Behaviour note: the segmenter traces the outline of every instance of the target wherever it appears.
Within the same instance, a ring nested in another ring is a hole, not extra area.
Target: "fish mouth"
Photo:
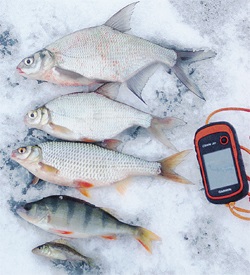
[[[16,159],[17,155],[17,150],[13,150],[10,157],[12,158],[10,159]]]
[[[22,207],[17,208],[16,213],[22,218],[26,220],[27,220],[28,215],[27,217],[27,211],[21,206]]]
[[[24,74],[23,70],[19,67],[17,66],[16,70],[17,70],[19,74]]]

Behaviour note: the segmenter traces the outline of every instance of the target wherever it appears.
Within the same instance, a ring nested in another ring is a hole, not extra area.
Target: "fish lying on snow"
[[[45,244],[40,245],[33,249],[32,250],[33,253],[37,255],[43,256],[51,259],[58,260],[79,261],[81,261],[89,265],[92,263],[92,259],[89,258],[84,256],[73,248],[72,246],[68,244],[68,242],[62,239],[58,240],[56,240],[49,242],[43,243]],[[18,213],[21,213],[21,209],[20,212]]]
[[[28,203],[18,208],[17,211],[18,215],[27,221],[39,227],[44,230],[64,237],[75,238],[84,238],[96,236],[100,236],[107,239],[115,239],[117,234],[126,234],[131,235],[135,238],[151,253],[152,241],[160,240],[160,237],[148,230],[139,226],[130,225],[120,221],[104,210],[84,201],[67,196],[50,196],[34,202]]]
[[[80,30],[66,36],[58,40],[39,51],[22,60],[17,67],[18,72],[23,76],[28,78],[46,81],[63,85],[89,85],[96,83],[116,82],[123,83],[140,98],[143,89],[149,78],[156,70],[159,64],[165,66],[168,72],[173,71],[179,79],[187,88],[203,99],[203,96],[199,89],[187,76],[182,69],[182,65],[209,58],[214,57],[215,53],[211,51],[179,51],[162,47],[146,40],[126,33],[130,28],[130,19],[136,2],[129,5],[122,9],[114,15],[103,25]]]
[[[178,125],[183,124],[183,121],[173,117],[163,118],[157,118],[124,104],[110,99],[98,92],[104,90],[116,89],[120,85],[109,83],[97,90],[97,93],[76,93],[62,96],[47,103],[43,106],[35,110],[29,111],[25,117],[25,123],[30,127],[40,129],[58,138],[73,141],[100,141],[113,138],[126,129],[133,126],[141,126],[146,128],[164,144],[169,147],[172,147],[162,131],[171,129]]]
[[[159,162],[150,162],[128,155],[115,151],[110,150],[88,143],[60,142],[45,142],[35,146],[22,147],[12,152],[11,158],[27,169],[38,178],[60,185],[78,188],[82,194],[89,196],[87,188],[109,185],[115,182],[118,191],[122,192],[133,177],[142,175],[147,176],[154,176],[161,175],[168,179],[183,183],[189,183],[188,180],[175,173],[172,169],[180,163],[190,150],[183,151],[169,157]]]

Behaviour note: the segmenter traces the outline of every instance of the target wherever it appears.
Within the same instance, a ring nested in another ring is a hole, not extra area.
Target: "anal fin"
[[[133,178],[127,178],[125,179],[115,183],[115,186],[117,190],[120,194],[124,195],[127,189],[129,184],[131,183],[132,179]]]

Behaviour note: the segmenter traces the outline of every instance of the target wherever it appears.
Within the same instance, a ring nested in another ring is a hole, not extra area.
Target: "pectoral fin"
[[[62,133],[65,134],[71,134],[72,132],[72,131],[65,127],[57,125],[51,122],[49,124],[52,129],[56,132]]]
[[[55,79],[59,78],[59,83],[63,85],[77,86],[82,85],[90,85],[100,81],[98,81],[94,79],[89,79],[80,74],[76,72],[72,71],[59,67],[54,67],[54,71]]]
[[[37,177],[35,175],[31,183],[34,185],[36,185],[39,181],[40,179]]]
[[[131,16],[133,12],[135,5],[139,2],[135,2],[133,3],[128,5],[122,9],[120,10],[115,14],[108,20],[106,22],[104,25],[108,26],[121,32],[125,32],[130,30],[130,22]]]
[[[56,174],[60,171],[59,170],[52,166],[45,164],[41,162],[39,164],[41,168],[41,170],[48,173]]]

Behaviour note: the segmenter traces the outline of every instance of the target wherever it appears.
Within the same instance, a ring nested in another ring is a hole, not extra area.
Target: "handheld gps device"
[[[248,182],[242,158],[240,147],[236,133],[236,132],[233,126],[226,122],[214,122],[216,123],[211,123],[200,128],[196,131],[194,140],[195,148],[203,182],[207,199],[212,203],[217,204],[223,204],[239,200],[248,194]]]

